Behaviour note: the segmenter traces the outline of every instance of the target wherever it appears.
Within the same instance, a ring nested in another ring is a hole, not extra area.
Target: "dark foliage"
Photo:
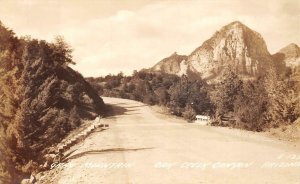
[[[182,116],[187,119],[191,120],[194,119],[196,114],[210,114],[212,107],[208,93],[208,85],[200,79],[198,80],[191,80],[186,76],[179,77],[175,75],[160,73],[151,73],[143,71],[135,72],[131,77],[126,77],[121,73],[115,76],[109,75],[105,77],[93,78],[89,78],[87,79],[95,89],[98,89],[100,95],[114,97],[125,98],[140,101],[150,105],[159,105],[168,107],[171,113],[178,116]]]
[[[21,175],[28,174],[34,170],[38,169],[38,165],[42,163],[40,159],[45,152],[46,148],[60,141],[71,130],[77,127],[81,124],[81,119],[93,118],[99,114],[104,113],[104,104],[102,100],[94,90],[84,79],[81,75],[67,66],[74,63],[71,56],[71,50],[61,37],[58,37],[54,43],[27,38],[20,38],[15,37],[13,32],[6,28],[0,23],[0,95],[1,99],[0,104],[0,137],[1,141],[0,148],[0,179],[8,183],[17,183]]]
[[[222,79],[217,83],[208,85],[205,81],[188,77],[184,75],[180,77],[173,75],[162,73],[152,73],[144,71],[136,72],[131,76],[126,77],[121,74],[115,76],[109,75],[105,77],[93,78],[87,79],[96,90],[97,89],[100,95],[137,100],[152,105],[159,105],[168,107],[169,112],[177,116],[181,116],[190,121],[195,119],[196,114],[202,114],[212,116],[212,125],[228,126],[255,131],[262,131],[270,128],[292,123],[300,114],[299,83],[296,79],[299,73],[298,70],[292,71],[286,70],[282,67],[274,66],[272,70],[268,71],[266,75],[256,79],[248,80],[241,80],[237,74],[230,68],[226,69]]]
[[[223,117],[229,117],[230,121],[225,125],[255,131],[262,131],[274,127],[278,127],[281,125],[285,125],[290,124],[298,118],[300,114],[299,108],[300,102],[299,95],[299,91],[297,91],[297,83],[292,83],[286,80],[286,76],[282,76],[282,71],[279,72],[274,66],[274,69],[268,71],[266,76],[253,80],[243,81],[230,69],[226,72],[222,81],[214,86],[214,90],[211,91],[211,98],[215,107],[214,119],[215,119],[214,125],[224,125]]]

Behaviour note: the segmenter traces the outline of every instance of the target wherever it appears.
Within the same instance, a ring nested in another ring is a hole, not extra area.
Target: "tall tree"
[[[299,118],[299,112],[297,112],[297,106],[299,102],[299,99],[297,95],[293,89],[289,88],[288,83],[282,78],[281,78],[275,70],[270,70],[267,75],[264,82],[264,85],[267,92],[268,100],[268,105],[267,118],[271,125],[275,127],[277,127],[281,124],[288,124],[294,121],[298,116]]]
[[[216,117],[219,117],[234,111],[234,104],[237,98],[237,97],[242,89],[242,86],[243,82],[233,70],[229,68],[225,71],[224,76],[220,83],[216,85],[215,89],[212,94],[212,100],[216,108],[215,113]]]
[[[234,114],[237,118],[237,122],[239,127],[242,128],[255,131],[262,131],[265,126],[265,118],[267,107],[268,100],[265,89],[263,85],[261,80],[255,80],[253,81],[246,81],[243,83],[243,87],[241,91],[240,91],[234,104]]]

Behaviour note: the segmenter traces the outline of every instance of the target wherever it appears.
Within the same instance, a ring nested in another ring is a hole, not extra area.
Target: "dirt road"
[[[225,128],[204,126],[187,123],[182,120],[160,114],[154,111],[149,107],[141,103],[124,99],[104,98],[105,103],[113,104],[117,115],[103,120],[110,125],[109,129],[93,133],[84,141],[77,146],[77,150],[70,155],[67,163],[58,177],[58,183],[63,184],[73,183],[94,184],[100,183],[107,184],[169,184],[213,184],[217,183],[232,184],[241,184],[245,183],[254,184],[300,184],[300,148],[250,132]]]

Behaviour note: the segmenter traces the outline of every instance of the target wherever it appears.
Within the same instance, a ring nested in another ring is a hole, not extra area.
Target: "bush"
[[[187,106],[182,114],[184,118],[191,122],[191,121],[195,120],[196,116],[196,111],[192,108],[189,106],[188,107]]]

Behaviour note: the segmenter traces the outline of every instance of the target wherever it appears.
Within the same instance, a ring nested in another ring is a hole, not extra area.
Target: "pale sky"
[[[115,74],[122,71],[126,74],[130,74],[134,70],[151,67],[159,61],[175,52],[188,55],[223,26],[233,21],[239,20],[249,27],[258,32],[263,36],[271,53],[275,53],[281,48],[291,43],[300,44],[300,0],[171,0],[65,0],[0,0],[0,19],[4,25],[12,29],[19,36],[30,35],[34,38],[52,41],[55,36],[62,35],[74,50],[73,54],[76,65],[71,67],[82,73],[85,77],[106,75],[110,73]]]

